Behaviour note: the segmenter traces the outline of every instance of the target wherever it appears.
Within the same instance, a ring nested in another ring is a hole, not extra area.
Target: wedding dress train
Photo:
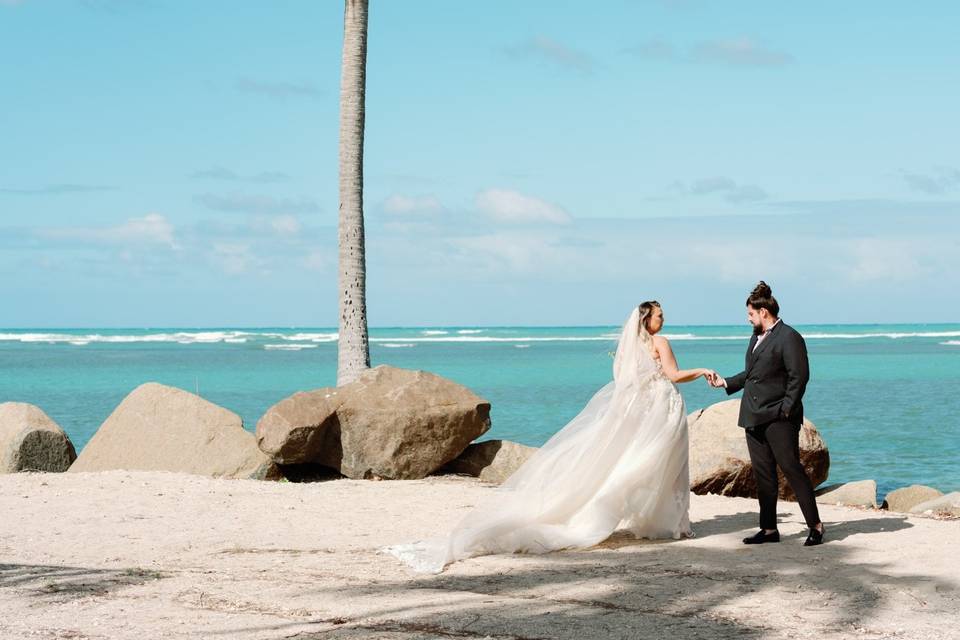
[[[447,536],[383,548],[418,572],[438,573],[451,562],[475,556],[516,552],[541,553],[568,548],[587,548],[603,541],[619,527],[645,538],[679,538],[692,535],[688,518],[689,496],[688,442],[685,406],[677,387],[666,378],[639,334],[639,312],[635,309],[622,330],[614,362],[614,380],[599,390],[576,417],[529,458],[486,502],[465,515]]]

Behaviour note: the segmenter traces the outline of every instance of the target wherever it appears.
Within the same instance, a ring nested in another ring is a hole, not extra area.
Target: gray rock
[[[919,485],[911,485],[911,486],[895,490],[887,494],[881,506],[882,509],[887,509],[894,512],[907,513],[916,505],[943,495],[939,490],[927,486]]]
[[[506,440],[490,440],[484,442],[471,444],[454,460],[443,468],[441,472],[465,474],[476,477],[483,481],[497,484],[501,484],[521,466],[538,449]]]
[[[960,492],[953,492],[925,501],[914,506],[909,513],[920,514],[945,514],[953,516],[960,516]]]
[[[279,479],[280,475],[274,463],[258,449],[253,435],[245,430],[239,416],[196,395],[179,389],[155,383],[147,383],[132,391],[104,422],[70,468],[70,472],[114,470],[170,471],[229,478]]]
[[[877,508],[877,486],[875,480],[863,480],[854,482],[831,485],[816,491],[816,502],[823,504],[829,504]]]
[[[66,433],[46,414],[38,407],[31,404],[15,402],[0,403],[0,473],[13,473],[21,471],[34,471],[65,472],[77,457],[74,447]]]
[[[756,486],[743,429],[738,426],[739,400],[733,399],[718,403],[688,415],[691,490],[698,494],[712,493],[729,496],[756,497]],[[826,480],[829,468],[829,450],[813,423],[805,419],[800,431],[800,458],[814,487]],[[790,501],[796,498],[781,473],[779,479],[779,496]]]
[[[322,389],[290,397],[271,408],[258,423],[258,443],[277,462],[311,463],[329,467],[350,478],[413,479],[423,478],[457,457],[471,442],[490,428],[490,404],[465,387],[431,373],[380,366],[364,372],[355,382],[335,389]]]

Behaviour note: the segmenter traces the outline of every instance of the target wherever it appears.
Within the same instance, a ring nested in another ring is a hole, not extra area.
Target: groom
[[[779,541],[776,509],[778,493],[777,466],[781,469],[796,497],[810,531],[804,545],[813,546],[823,543],[824,528],[820,519],[812,485],[799,458],[799,435],[803,419],[802,397],[809,378],[809,369],[805,342],[799,333],[779,319],[779,306],[769,286],[761,280],[746,301],[748,319],[754,330],[746,355],[745,371],[726,379],[716,374],[710,381],[712,386],[725,388],[728,395],[745,390],[741,400],[738,424],[744,428],[758,493],[761,531],[743,540],[744,544],[759,544]]]

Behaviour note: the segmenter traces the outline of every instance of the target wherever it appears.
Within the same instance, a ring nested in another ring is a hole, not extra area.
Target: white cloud
[[[755,238],[736,239],[717,237],[700,237],[684,245],[682,260],[675,265],[675,269],[691,278],[715,279],[722,282],[735,283],[749,282],[756,279],[760,270],[768,280],[791,276],[804,269],[809,247],[795,241],[787,245],[759,241]]]
[[[174,227],[165,217],[159,214],[149,214],[141,218],[130,219],[125,223],[107,231],[106,235],[122,242],[135,241],[143,241],[168,245],[172,247],[176,246],[174,235]]]
[[[250,245],[241,243],[214,243],[211,258],[213,262],[220,270],[229,275],[239,275],[248,271],[253,265],[255,260],[250,250]]]
[[[849,247],[849,253],[853,263],[846,272],[847,279],[856,283],[873,281],[902,282],[914,280],[925,274],[927,270],[921,262],[921,258],[930,250],[929,245],[917,243],[913,241],[884,238],[860,238],[852,241]]]
[[[554,224],[569,224],[572,219],[569,213],[561,207],[532,196],[525,195],[516,191],[503,189],[488,189],[479,193],[476,198],[477,206],[481,213],[498,222],[509,223],[537,223],[544,222]]]
[[[527,274],[534,272],[545,266],[553,249],[547,239],[536,235],[518,235],[501,233],[483,236],[455,238],[449,240],[449,245],[456,250],[455,257],[460,265],[472,270],[479,269],[483,273],[493,274],[500,273]]]
[[[258,216],[252,217],[249,221],[249,229],[260,237],[266,234],[283,237],[289,239],[298,237],[301,233],[303,227],[300,221],[296,216],[287,214],[270,216]]]
[[[400,194],[394,194],[387,198],[384,203],[383,208],[386,213],[397,215],[412,214],[432,214],[441,212],[443,207],[440,201],[437,197],[431,195],[421,196],[407,196]]]
[[[271,225],[275,233],[286,236],[294,236],[299,234],[301,230],[301,225],[299,221],[295,216],[289,215],[282,215],[272,218]]]
[[[40,230],[40,234],[49,238],[70,239],[100,243],[128,245],[146,244],[163,245],[173,249],[179,249],[175,236],[175,228],[163,215],[152,213],[140,218],[132,218],[118,225],[103,227],[67,227],[53,228]]]

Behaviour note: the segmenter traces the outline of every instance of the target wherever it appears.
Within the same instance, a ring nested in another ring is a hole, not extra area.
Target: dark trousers
[[[777,512],[778,484],[777,467],[779,466],[796,497],[808,527],[813,528],[820,520],[812,484],[800,461],[799,440],[799,427],[785,421],[777,421],[745,430],[747,443],[757,487],[760,510],[760,518],[759,527],[772,530],[777,528]]]

